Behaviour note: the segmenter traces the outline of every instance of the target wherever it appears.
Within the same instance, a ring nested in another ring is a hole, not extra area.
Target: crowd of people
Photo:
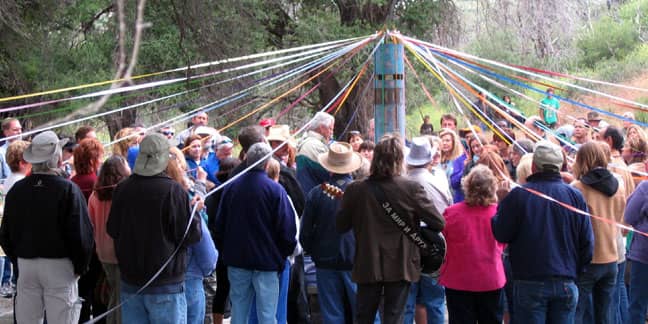
[[[376,138],[371,120],[367,134],[351,130],[334,141],[335,117],[321,111],[314,116],[303,135],[295,136],[290,126],[267,119],[240,129],[234,141],[210,126],[206,112],[195,113],[188,128],[177,134],[170,125],[151,132],[139,124],[118,131],[112,148],[105,149],[92,126],[81,126],[71,138],[62,138],[51,131],[41,132],[28,142],[20,139],[20,121],[11,117],[1,123],[5,143],[1,147],[4,209],[0,230],[2,294],[15,297],[14,315],[18,323],[74,323],[97,319],[109,323],[221,323],[230,315],[232,323],[443,323],[447,317],[450,323],[645,323],[648,303],[648,198],[646,133],[634,124],[630,113],[619,127],[593,113],[567,121],[551,89],[541,103],[539,116],[528,116],[518,125],[518,115],[500,120],[496,117],[513,111],[509,97],[506,110],[494,108],[481,96],[473,107],[495,122],[492,134],[477,125],[459,129],[456,116],[442,115],[437,133],[426,115],[420,135],[407,140],[393,133]],[[416,233],[423,227],[442,233],[448,246],[444,264],[435,273],[422,273],[421,250],[398,225],[399,220]],[[310,310],[314,296],[307,288],[312,281],[321,319],[316,320]]]

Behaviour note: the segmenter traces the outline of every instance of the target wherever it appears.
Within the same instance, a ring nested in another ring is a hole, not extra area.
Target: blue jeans
[[[540,281],[514,280],[514,287],[515,323],[541,324],[548,323],[573,323],[579,294],[578,289],[574,281],[564,278],[557,278]]]
[[[280,273],[279,282],[279,296],[277,304],[276,317],[278,323],[287,323],[287,307],[288,291],[290,279],[290,275],[291,267],[290,263],[287,259],[285,263],[284,270]],[[259,323],[258,318],[256,311],[256,302],[253,298],[248,324],[254,324]]]
[[[12,278],[12,275],[11,262],[9,258],[5,256],[1,257],[0,258],[1,258],[3,262],[2,261],[1,283],[2,285],[9,284]]]
[[[630,280],[629,307],[629,324],[641,324],[645,323],[646,313],[648,306],[648,264],[642,263],[637,261],[631,260],[631,267],[630,271],[631,275]]]
[[[603,264],[590,264],[586,266],[584,271],[579,277],[577,283],[579,294],[578,303],[576,311],[575,323],[592,323],[591,319],[585,321],[586,315],[590,308],[588,304],[593,306],[594,323],[610,323],[614,322],[616,311],[612,309],[614,293],[617,279],[617,266],[616,262]],[[589,303],[590,295],[593,303]]]
[[[351,281],[351,271],[341,271],[317,268],[316,275],[318,298],[323,324],[334,323],[345,323],[345,311],[344,307],[345,299],[351,307],[354,319],[356,313],[355,308],[357,288],[356,284]]]
[[[416,304],[423,305],[425,306],[427,314],[427,323],[444,323],[445,317],[445,290],[443,286],[439,285],[436,279],[428,276],[422,275],[419,281],[420,282],[412,283],[405,310],[404,321],[405,324],[410,324],[414,322],[414,317]]]
[[[122,305],[122,323],[163,324],[182,324],[187,323],[187,305],[184,292],[169,294],[145,294],[137,295],[126,292],[122,288],[121,293],[121,301],[130,300]],[[128,284],[122,283],[122,287]]]
[[[185,281],[185,295],[187,307],[187,324],[200,324],[204,323],[206,298],[203,284],[203,280],[199,278],[187,278]]]
[[[621,324],[622,323],[627,323],[629,319],[628,310],[628,296],[626,286],[624,280],[624,276],[626,265],[625,261],[617,264],[618,270],[615,290],[615,294],[612,307],[613,311],[616,311],[616,319],[615,323]]]
[[[270,324],[277,323],[276,316],[277,306],[279,294],[279,277],[277,272],[271,271],[262,271],[248,270],[230,266],[228,269],[228,276],[230,283],[230,298],[232,306],[231,315],[231,324],[247,324],[249,315],[253,300],[256,300],[256,307],[259,323]]]

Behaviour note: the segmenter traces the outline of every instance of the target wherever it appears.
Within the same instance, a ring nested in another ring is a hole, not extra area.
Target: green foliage
[[[579,61],[582,66],[593,66],[600,61],[613,58],[619,60],[627,56],[634,48],[639,43],[638,34],[632,21],[623,20],[621,21],[616,21],[610,17],[604,17],[594,25],[592,31],[584,36],[577,44],[582,53]]]

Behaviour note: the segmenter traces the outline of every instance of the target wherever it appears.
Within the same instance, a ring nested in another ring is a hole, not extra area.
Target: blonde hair
[[[607,168],[607,166],[610,161],[610,154],[606,153],[605,146],[601,143],[597,141],[590,141],[590,142],[583,144],[579,149],[576,155],[576,159],[573,165],[573,174],[576,179],[579,179],[592,170],[598,168]]]
[[[465,194],[465,203],[470,206],[487,206],[497,202],[496,192],[498,185],[498,180],[490,169],[483,165],[478,165],[473,167],[467,176],[463,178],[461,182],[462,188]]]
[[[516,169],[516,173],[517,181],[520,185],[527,183],[527,177],[532,174],[533,153],[525,153],[521,158]]]
[[[441,152],[441,161],[444,162],[455,160],[457,158],[463,153],[463,146],[459,138],[455,132],[449,129],[442,129],[439,135],[441,139],[445,136],[448,135],[452,137],[453,147],[449,153]]]
[[[645,132],[642,128],[637,125],[635,125],[633,124],[628,127],[626,131],[626,136],[628,136],[629,135],[631,130],[635,130],[636,131],[638,135],[637,136],[643,140],[646,141],[648,141],[648,137],[647,137]]]
[[[175,147],[171,147],[170,150],[171,158],[169,159],[167,167],[165,171],[167,175],[178,183],[182,185],[185,190],[189,190],[189,186],[185,178],[186,164],[184,157],[180,151]]]
[[[6,162],[10,168],[11,172],[20,172],[20,162],[24,161],[23,157],[23,153],[25,149],[29,146],[30,142],[20,140],[16,140],[9,145],[6,152]]]
[[[136,143],[137,137],[134,136],[125,140],[120,141],[115,143],[112,147],[112,151],[113,155],[119,155],[123,157],[127,157],[129,147]],[[114,139],[117,140],[124,138],[135,133],[135,129],[127,127],[121,129],[115,134]]]
[[[273,158],[271,158],[266,165],[266,172],[268,175],[268,177],[274,181],[278,181],[280,174],[280,169],[281,167],[279,162]]]
[[[170,147],[170,152],[173,156],[173,160],[175,160],[178,165],[183,171],[187,171],[187,165],[185,157],[182,151],[176,147]]]

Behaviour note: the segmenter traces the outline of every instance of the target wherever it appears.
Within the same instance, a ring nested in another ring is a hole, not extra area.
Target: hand
[[[207,173],[202,167],[198,166],[197,169],[197,179],[195,180],[205,183],[207,178]]]
[[[192,207],[195,205],[196,205],[196,210],[198,211],[202,210],[204,206],[204,202],[200,196],[199,195],[195,195],[197,196],[194,196],[190,203]]]

